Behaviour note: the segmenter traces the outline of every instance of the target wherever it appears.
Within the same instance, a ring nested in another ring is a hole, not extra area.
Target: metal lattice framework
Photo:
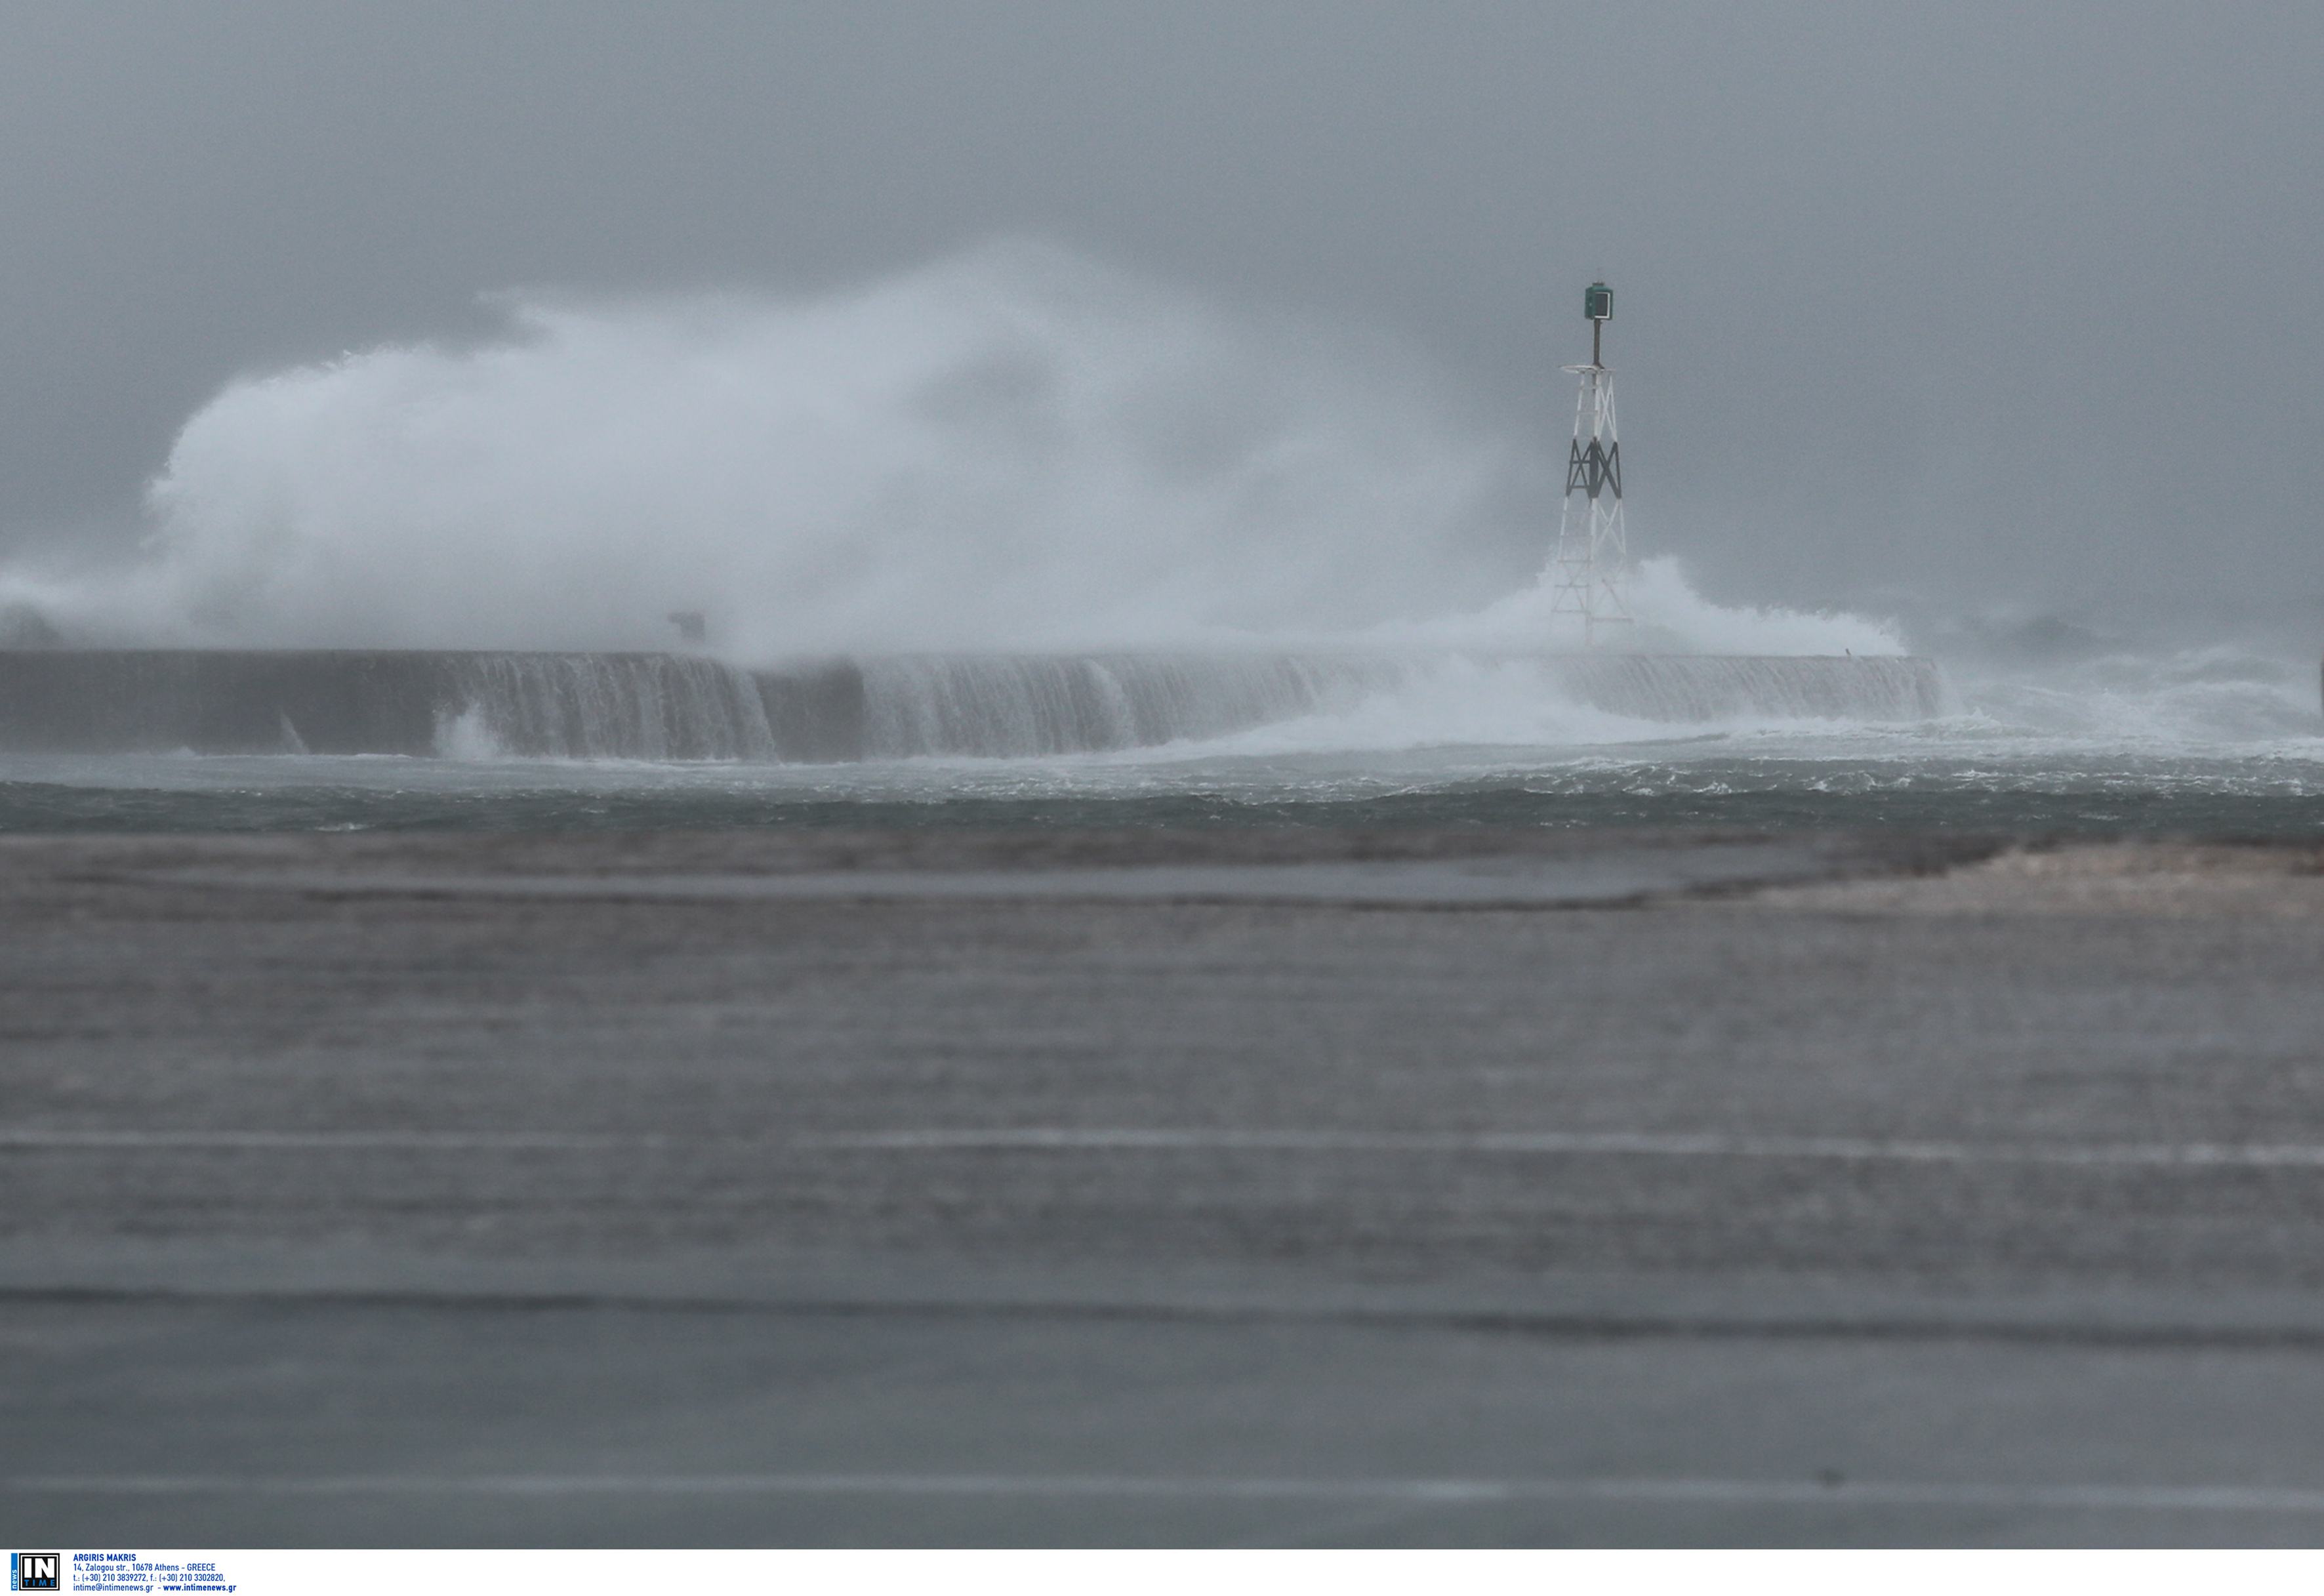
[[[1585,315],[1592,324],[1592,357],[1590,364],[1560,368],[1579,379],[1573,434],[1556,546],[1546,572],[1552,586],[1551,616],[1572,614],[1580,616],[1585,646],[1594,644],[1600,626],[1630,623],[1624,591],[1628,573],[1627,543],[1612,370],[1601,364],[1602,331],[1611,313],[1611,291],[1598,282],[1585,295]]]

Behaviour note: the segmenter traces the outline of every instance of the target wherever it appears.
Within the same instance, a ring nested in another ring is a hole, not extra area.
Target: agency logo
[[[60,1554],[51,1553],[18,1553],[11,1554],[11,1591],[60,1591]]]

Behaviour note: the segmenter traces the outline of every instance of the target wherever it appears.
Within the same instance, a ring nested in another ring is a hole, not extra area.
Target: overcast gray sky
[[[1494,426],[1535,426],[1561,451],[1582,284],[1612,281],[1634,543],[1682,553],[1720,595],[1804,602],[2055,607],[2132,618],[2189,594],[2209,613],[2324,622],[2317,532],[2324,461],[2319,248],[2324,242],[2324,13],[2312,5],[1417,4],[1074,0],[1067,4],[483,4],[134,5],[60,0],[0,14],[0,531],[12,538],[117,536],[183,419],[234,374],[390,340],[484,328],[478,295],[500,288],[817,287],[912,264],[997,232],[1042,235],[1223,299],[1302,309],[1419,346]]]

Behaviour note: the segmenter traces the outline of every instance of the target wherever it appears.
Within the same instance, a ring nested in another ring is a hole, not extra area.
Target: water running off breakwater
[[[1282,658],[1213,661],[1214,678],[1187,660],[893,659],[793,675],[791,688],[817,688],[863,745],[788,762],[750,757],[752,697],[770,736],[801,734],[760,689],[783,674],[739,672],[709,660],[645,655],[584,669],[558,657],[446,656],[499,693],[443,721],[429,713],[404,724],[418,744],[408,753],[299,752],[307,733],[262,694],[244,728],[265,752],[25,752],[0,754],[0,830],[715,827],[739,826],[1679,826],[1750,828],[1847,826],[2026,831],[2312,835],[2324,830],[2324,732],[2305,665],[2213,650],[2153,659],[2107,658],[2044,671],[1954,669],[1940,713],[1881,717],[1664,701],[1665,720],[1591,705],[1537,658],[1452,654],[1293,670]],[[678,738],[693,756],[590,753],[589,737]],[[677,717],[644,687],[671,672],[700,692]],[[586,715],[568,697],[589,682],[605,696]],[[529,735],[566,739],[552,754],[521,751]],[[1176,738],[1131,745],[1176,724]]]
[[[1693,723],[1755,717],[1909,721],[1942,712],[1943,678],[1930,661],[1904,658],[1552,655],[1497,659],[1379,654],[903,655],[749,670],[706,659],[659,654],[363,651],[0,651],[0,752],[385,754],[613,760],[821,762],[936,756],[1025,758],[1200,743],[1274,724],[1350,712],[1374,699],[1397,697],[1465,669],[1516,676],[1545,700],[1649,722]]]

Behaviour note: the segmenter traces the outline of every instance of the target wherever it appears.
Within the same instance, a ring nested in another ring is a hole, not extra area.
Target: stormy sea
[[[1063,252],[1013,244],[816,298],[681,297],[608,304],[512,300],[505,337],[466,346],[396,345],[235,382],[187,420],[118,558],[0,561],[0,830],[1038,826],[1883,826],[2076,833],[2307,834],[2324,826],[2324,732],[2314,654],[2295,633],[2270,645],[2077,628],[2038,613],[1948,623],[1710,599],[1671,549],[1645,455],[1634,465],[1629,620],[1583,639],[1538,574],[1556,522],[1557,438],[1480,420],[1392,354],[1351,349],[1292,319],[1235,315]]]

